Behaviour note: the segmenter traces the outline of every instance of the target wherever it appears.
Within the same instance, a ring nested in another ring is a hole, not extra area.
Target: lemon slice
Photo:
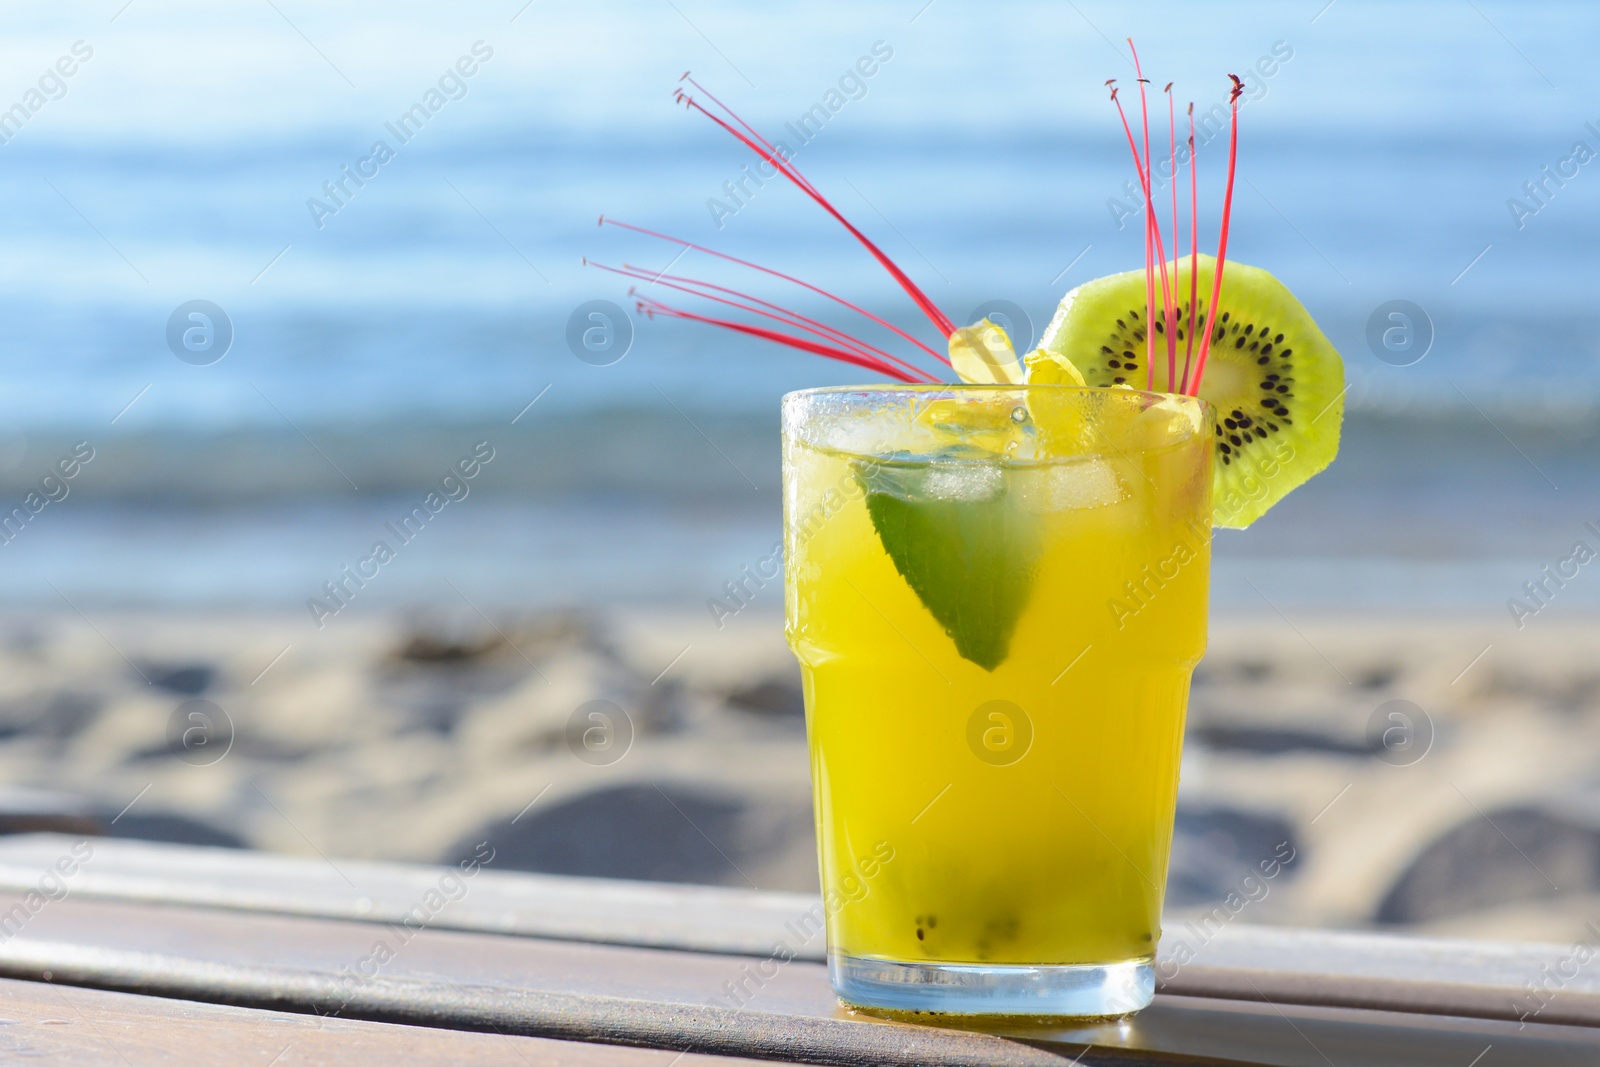
[[[1026,381],[1028,385],[1067,385],[1083,387],[1087,384],[1082,373],[1066,356],[1041,348],[1037,348],[1025,357]]]
[[[1038,435],[1040,454],[1056,457],[1081,453],[1089,447],[1090,428],[1084,395],[1068,390],[1038,389],[1027,392],[1027,405]],[[1025,359],[1026,385],[1084,386],[1084,378],[1075,365],[1065,357],[1041,348],[1029,353]]]
[[[951,365],[964,383],[1010,385],[1023,384],[1023,372],[1010,339],[1004,329],[986,318],[972,325],[956,329],[947,340]]]

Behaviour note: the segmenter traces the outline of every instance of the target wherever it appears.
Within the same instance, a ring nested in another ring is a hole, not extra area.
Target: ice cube
[[[1140,422],[1145,429],[1142,445],[1147,448],[1158,448],[1190,439],[1203,429],[1203,411],[1200,405],[1189,398],[1169,395],[1147,408],[1141,415]]]
[[[851,455],[870,456],[881,454],[889,449],[893,427],[878,419],[847,415],[828,420],[824,425],[813,430],[813,440],[825,447]]]
[[[929,467],[920,487],[923,496],[944,501],[974,502],[992,499],[1000,494],[1004,487],[1004,473],[998,465],[986,463],[939,463]]]
[[[1110,464],[1102,458],[1088,458],[1068,463],[1053,463],[1017,472],[1018,489],[1026,509],[1035,513],[1044,513],[1101,507],[1119,502],[1128,495],[1124,485]]]

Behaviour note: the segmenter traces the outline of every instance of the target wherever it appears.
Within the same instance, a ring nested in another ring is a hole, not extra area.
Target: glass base
[[[829,952],[830,979],[837,995],[848,1004],[872,1010],[934,1013],[967,1016],[1014,1016],[1109,1017],[1126,1015],[1148,1006],[1153,999],[1155,982],[1151,957],[1106,964],[1068,965],[998,965],[887,961]]]

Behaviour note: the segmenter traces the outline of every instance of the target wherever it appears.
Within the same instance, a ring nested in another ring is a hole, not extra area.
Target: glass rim
[[[892,383],[877,385],[844,385],[812,387],[788,392],[781,396],[782,403],[831,394],[902,395],[944,394],[953,392],[988,393],[1047,391],[1083,393],[1106,393],[1114,390],[1104,387],[1049,383],[992,384],[988,383]],[[1210,402],[1196,395],[1152,391],[1129,388],[1113,391],[1158,402],[1171,399],[1196,403],[1203,413],[1216,410]]]

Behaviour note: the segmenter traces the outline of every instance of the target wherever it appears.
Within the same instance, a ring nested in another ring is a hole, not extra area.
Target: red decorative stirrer
[[[1223,210],[1219,230],[1218,250],[1216,258],[1212,291],[1206,317],[1206,329],[1194,370],[1193,381],[1185,383],[1184,392],[1197,396],[1213,339],[1217,305],[1220,297],[1231,215],[1231,208],[1236,172],[1238,133],[1238,104],[1242,91],[1242,81],[1235,75],[1229,74],[1233,86],[1230,96],[1230,142]]]
[[[641,313],[702,322],[867,368],[908,383],[937,383],[940,379],[903,359],[818,320],[732,288],[625,264],[616,268],[586,260],[584,264],[761,316],[802,333],[792,333],[685,311],[631,289]],[[673,99],[705,116],[746,146],[836,219],[888,272],[946,339],[957,330],[954,324],[887,254],[853,225],[804,177],[778,148],[686,73],[682,78],[722,113],[716,114],[680,88]],[[685,240],[601,216],[600,222],[666,241],[790,282],[859,314],[905,340],[948,367],[949,357],[861,306],[801,279]]]

